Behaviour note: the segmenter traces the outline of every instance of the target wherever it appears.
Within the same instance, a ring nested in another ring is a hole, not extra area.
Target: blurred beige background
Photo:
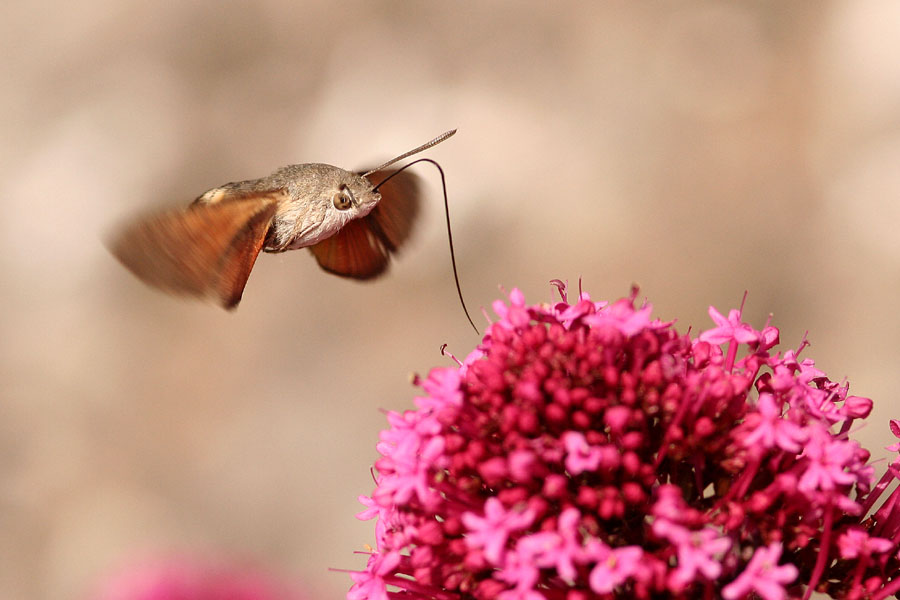
[[[110,258],[101,241],[119,222],[147,207],[180,204],[223,182],[265,175],[282,164],[320,161],[354,169],[396,155],[454,126],[459,135],[429,153],[446,169],[461,282],[470,307],[490,306],[499,285],[521,287],[532,302],[550,299],[550,278],[583,279],[593,297],[616,299],[637,282],[662,318],[678,318],[681,327],[708,328],[707,305],[734,308],[749,289],[746,316],[760,326],[771,311],[786,345],[795,348],[807,328],[814,346],[806,352],[835,379],[849,378],[852,392],[876,399],[875,416],[857,432],[884,458],[888,417],[899,417],[900,317],[900,4],[892,1],[714,3],[380,2],[154,2],[139,0],[6,3],[0,16],[1,86],[0,203],[0,594],[5,600],[78,598],[100,574],[127,558],[170,550],[251,562],[303,583],[315,598],[341,598],[351,581],[327,568],[361,568],[365,559],[352,553],[373,541],[372,523],[355,522],[356,496],[373,489],[369,470],[384,409],[412,407],[409,374],[447,363],[438,346],[464,356],[476,343],[455,298],[435,172],[419,169],[431,186],[418,235],[387,277],[367,285],[344,281],[321,272],[306,251],[261,256],[236,313],[163,296],[142,286]]]

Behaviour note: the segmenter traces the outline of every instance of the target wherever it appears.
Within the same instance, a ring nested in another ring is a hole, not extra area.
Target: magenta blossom
[[[787,597],[786,585],[795,581],[798,575],[798,568],[792,564],[778,565],[783,550],[781,544],[774,542],[768,546],[757,548],[746,567],[735,580],[724,587],[722,591],[722,597],[726,600],[735,600],[746,597],[752,591],[765,600],[782,600]]]
[[[90,596],[90,600],[300,600],[300,596],[283,584],[278,583],[259,571],[232,566],[214,565],[190,559],[180,558],[169,558],[142,562],[121,570],[105,580],[96,593]]]
[[[900,494],[891,483],[900,476],[900,460],[895,460],[877,483],[868,452],[849,436],[854,419],[867,417],[872,401],[848,395],[848,385],[830,381],[799,349],[778,350],[779,332],[768,324],[759,331],[743,321],[741,311],[709,311],[716,327],[693,337],[675,331],[673,324],[652,319],[650,304],[635,307],[635,295],[607,305],[583,293],[570,305],[564,283],[556,282],[562,301],[554,305],[528,306],[518,289],[493,307],[500,319],[490,325],[480,345],[457,367],[434,369],[421,384],[426,394],[415,399],[417,410],[388,414],[390,428],[381,433],[374,494],[363,498],[362,519],[377,518],[376,545],[364,570],[354,573],[348,600],[517,600],[649,599],[654,598],[805,599],[815,591],[835,598],[879,600],[900,593]]]

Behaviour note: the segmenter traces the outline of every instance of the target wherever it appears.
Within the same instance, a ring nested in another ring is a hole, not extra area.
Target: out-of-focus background
[[[124,219],[151,207],[182,204],[221,182],[263,176],[282,164],[319,161],[354,169],[394,156],[456,126],[458,136],[429,152],[446,170],[462,289],[471,308],[490,307],[500,286],[522,288],[531,302],[551,299],[550,279],[582,280],[594,298],[618,299],[636,282],[659,316],[696,329],[708,327],[707,306],[734,308],[749,289],[745,315],[758,326],[772,313],[786,345],[795,348],[808,329],[813,346],[805,352],[834,379],[849,378],[852,392],[877,401],[870,423],[856,432],[883,458],[888,417],[898,417],[900,346],[900,4],[890,0],[805,3],[641,3],[453,2],[445,3],[290,1],[164,3],[139,0],[5,3],[0,20],[0,122],[0,589],[5,600],[82,598],[94,579],[128,557],[175,551],[261,564],[323,598],[340,598],[351,582],[346,574],[327,570],[362,568],[373,525],[356,521],[357,496],[373,489],[369,468],[384,419],[379,410],[412,407],[411,375],[448,363],[439,346],[464,356],[476,342],[455,297],[436,174],[425,165],[418,171],[430,184],[426,212],[411,245],[381,280],[362,285],[324,274],[306,251],[260,256],[237,312],[166,297],[139,284],[110,257],[102,242]]]

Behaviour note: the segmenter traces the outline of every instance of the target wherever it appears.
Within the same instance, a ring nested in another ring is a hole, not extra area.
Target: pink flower
[[[629,337],[651,326],[649,316],[653,308],[649,304],[636,311],[631,300],[623,299],[585,318],[585,323],[595,328],[612,327],[624,335]]]
[[[853,483],[855,478],[852,472],[847,469],[856,458],[855,446],[840,439],[835,439],[825,427],[808,427],[809,438],[804,448],[802,455],[808,459],[797,487],[802,491],[812,491],[818,489],[825,491],[831,491],[840,486],[845,486]]]
[[[797,424],[783,417],[780,407],[776,405],[773,394],[769,393],[762,393],[759,398],[757,406],[758,412],[758,418],[753,420],[756,424],[755,428],[742,437],[742,442],[749,450],[754,448],[764,451],[777,446],[786,451],[795,454],[800,452],[803,444],[807,439],[807,433]]]
[[[898,438],[898,442],[887,447],[888,450],[892,452],[900,452],[900,420],[895,419],[891,419],[890,424],[890,428],[893,435]]]
[[[709,307],[708,313],[718,327],[704,332],[698,337],[702,341],[717,344],[721,344],[734,341],[740,344],[751,344],[757,342],[761,334],[748,325],[742,322],[740,310],[731,310],[726,318],[713,307]]]
[[[586,438],[581,433],[574,431],[567,431],[561,437],[567,455],[565,461],[565,466],[568,472],[575,476],[586,471],[593,471],[597,469],[602,459],[603,455],[601,448],[595,446],[593,447],[588,444]]]
[[[434,370],[421,382],[425,393],[415,399],[417,410],[388,414],[389,428],[380,435],[375,491],[360,498],[366,508],[359,518],[376,518],[376,549],[364,570],[354,574],[349,600],[578,600],[602,596],[615,599],[722,598],[804,599],[814,588],[836,598],[881,600],[900,591],[900,494],[893,482],[900,477],[900,458],[877,480],[867,452],[851,436],[853,421],[868,416],[872,401],[850,395],[846,382],[832,382],[809,358],[797,356],[808,344],[804,338],[798,349],[778,350],[779,331],[767,323],[761,330],[743,322],[740,311],[708,311],[716,326],[692,338],[675,330],[674,323],[651,319],[651,305],[634,306],[636,295],[607,304],[580,292],[570,305],[565,284],[555,280],[562,301],[549,305],[528,305],[518,289],[493,305],[499,319],[488,328],[480,345],[458,366]]]
[[[881,554],[892,550],[896,544],[890,540],[884,538],[872,537],[861,528],[855,527],[849,529],[841,534],[838,539],[838,546],[841,557],[850,559],[877,554]]]
[[[682,589],[700,576],[710,579],[716,579],[721,573],[721,558],[731,545],[731,540],[712,527],[707,527],[697,530],[692,530],[664,516],[659,516],[654,521],[651,528],[654,535],[671,543],[676,549],[677,567],[670,575],[670,580],[674,589]],[[655,515],[671,514],[671,500],[663,496],[660,501],[661,507],[651,509]],[[672,514],[675,519],[684,515]]]
[[[400,565],[400,556],[396,553],[378,553],[370,556],[366,571],[360,572],[354,572],[350,574],[355,583],[353,587],[347,596],[347,600],[388,600],[387,587],[388,582],[386,578]]]
[[[616,588],[641,571],[640,562],[644,553],[641,548],[634,546],[629,546],[612,549],[598,542],[595,546],[599,549],[594,553],[597,561],[589,576],[589,583],[591,590],[599,594],[609,594]]]
[[[530,509],[524,511],[506,510],[501,502],[495,496],[486,500],[484,507],[484,518],[468,511],[462,514],[462,522],[467,530],[465,541],[469,548],[483,549],[485,558],[494,563],[499,564],[508,539],[512,533],[525,529],[533,522],[535,515],[534,511]]]
[[[710,580],[717,579],[722,570],[721,559],[731,545],[731,539],[722,536],[712,528],[706,528],[691,533],[690,537],[677,543],[677,568],[670,574],[674,584],[677,588],[685,587],[701,576]]]
[[[283,585],[275,582],[260,572],[231,566],[206,564],[190,559],[162,559],[137,564],[123,569],[103,582],[96,594],[91,596],[92,600],[297,600],[301,597]]]
[[[369,520],[378,516],[382,511],[381,507],[372,499],[363,495],[358,496],[358,501],[368,508],[367,509],[356,514],[356,518],[360,520]]]
[[[560,515],[557,531],[546,531],[521,537],[517,544],[516,551],[528,559],[532,565],[542,568],[554,567],[559,575],[565,580],[574,581],[577,576],[576,562],[582,562],[584,555],[580,537],[577,530],[577,525],[582,515],[574,508],[568,508]]]
[[[794,581],[798,574],[798,569],[790,564],[778,566],[782,550],[780,543],[774,542],[765,547],[761,547],[757,549],[746,567],[734,581],[724,587],[722,591],[722,597],[726,600],[736,600],[747,597],[750,592],[755,592],[764,600],[782,600],[788,597],[788,593],[784,586]]]

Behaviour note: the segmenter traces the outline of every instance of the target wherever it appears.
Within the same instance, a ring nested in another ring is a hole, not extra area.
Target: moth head
[[[371,182],[358,174],[325,164],[306,164],[284,167],[270,178],[271,186],[280,188],[288,200],[280,203],[266,247],[266,251],[279,251],[312,245],[335,234],[352,221],[367,216],[381,200],[381,195],[375,191]]]
[[[367,179],[357,174],[337,168],[323,165],[320,174],[318,194],[319,200],[327,212],[332,214],[333,218],[343,223],[369,214],[381,199],[380,194],[373,189],[373,184]]]

